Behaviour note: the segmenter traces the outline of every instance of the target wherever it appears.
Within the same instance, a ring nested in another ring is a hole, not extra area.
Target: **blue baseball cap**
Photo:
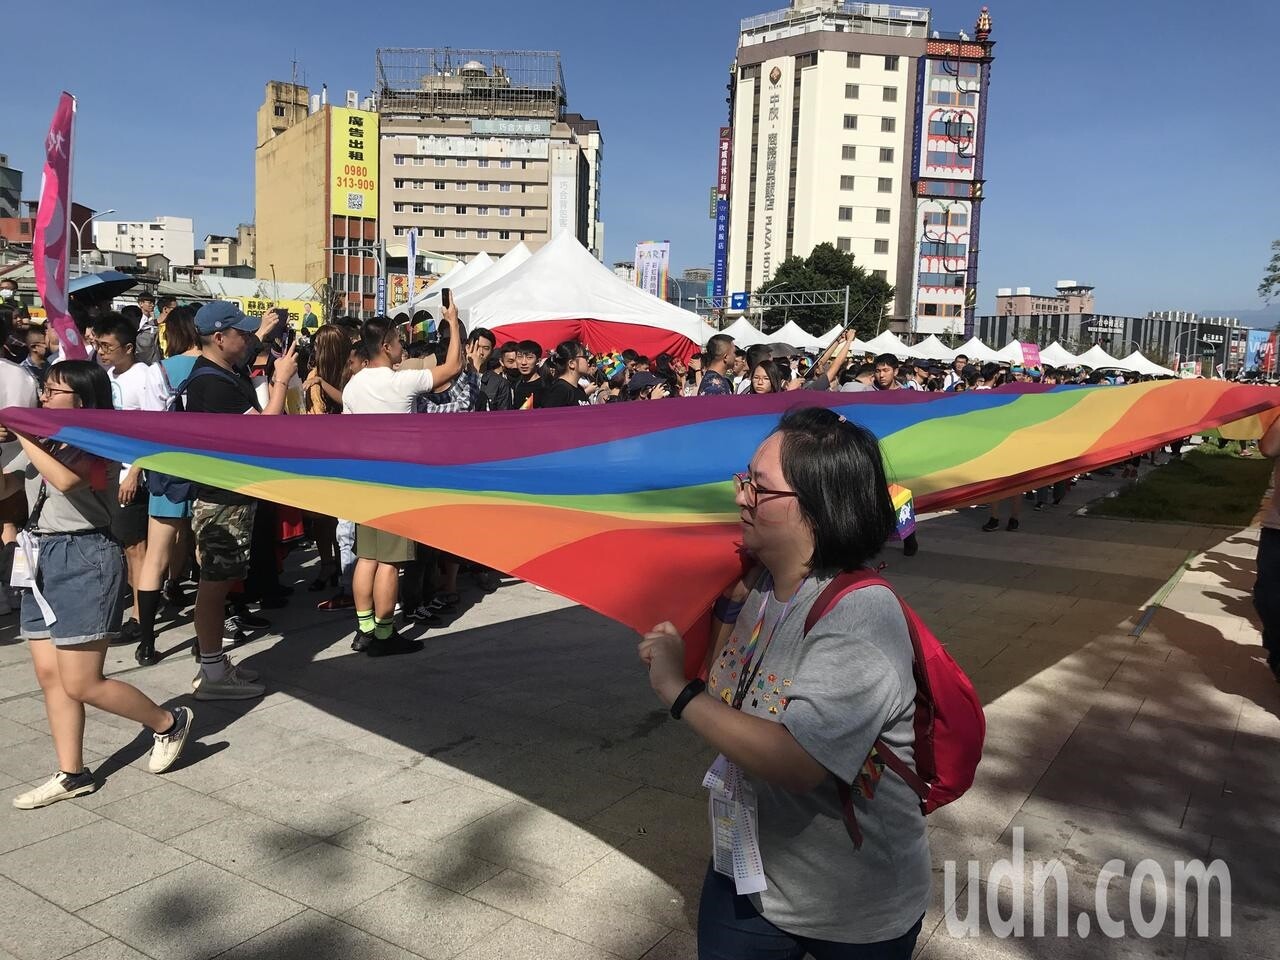
[[[207,335],[231,329],[235,329],[248,333],[255,333],[259,328],[261,320],[246,316],[236,303],[228,301],[212,301],[201,306],[196,315],[195,322],[198,332],[203,335]]]

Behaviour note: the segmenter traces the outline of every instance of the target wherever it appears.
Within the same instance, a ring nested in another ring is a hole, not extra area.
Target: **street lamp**
[[[678,297],[677,306],[680,307],[685,299],[682,286],[677,278],[668,275],[667,282],[676,284]]]
[[[92,215],[75,228],[77,239],[77,244],[78,276],[83,276],[84,272],[83,245],[82,231],[84,227],[97,218],[112,214],[118,212],[113,208]]]
[[[1196,325],[1175,336],[1173,343],[1174,348],[1175,362],[1180,364],[1182,354],[1179,346],[1183,338],[1189,336],[1198,336],[1200,326]]]

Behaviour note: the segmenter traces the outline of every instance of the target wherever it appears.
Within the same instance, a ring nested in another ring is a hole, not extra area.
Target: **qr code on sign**
[[[362,211],[364,198],[363,194],[359,193],[349,193],[347,197],[347,206],[349,210],[358,211]]]

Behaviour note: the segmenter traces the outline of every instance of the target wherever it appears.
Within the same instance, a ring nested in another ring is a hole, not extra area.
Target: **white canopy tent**
[[[1118,364],[1121,369],[1134,371],[1142,375],[1169,377],[1178,376],[1175,372],[1156,363],[1143,356],[1139,351],[1135,351],[1128,356],[1120,360]]]
[[[1110,368],[1127,368],[1116,358],[1110,355],[1099,345],[1095,345],[1077,358],[1078,364],[1089,369]]]
[[[771,342],[770,338],[765,335],[744,316],[740,316],[731,325],[720,332],[730,336],[734,339],[736,346],[745,348],[751,346]]]
[[[788,321],[784,326],[770,335],[770,342],[782,342],[807,351],[821,350],[824,346],[819,338],[810,334],[793,321]]]
[[[990,362],[998,359],[997,352],[988,347],[982,340],[975,336],[968,341],[955,351],[956,356],[963,354],[972,362]]]
[[[632,348],[652,358],[663,352],[686,358],[697,352],[716,331],[696,315],[653,296],[619,277],[591,255],[572,234],[565,233],[552,239],[534,255],[493,284],[477,291],[475,300],[466,307],[470,327],[483,326],[499,334],[500,339],[532,339],[548,350],[561,342],[577,338],[595,352],[616,351]]]
[[[995,352],[994,358],[996,362],[1015,364],[1022,364],[1024,361],[1024,355],[1020,341],[1013,339],[1001,349]]]
[[[470,261],[454,269],[421,293],[410,297],[409,301],[391,310],[389,316],[394,319],[409,319],[416,310],[429,309],[426,305],[428,298],[435,294],[437,307],[439,302],[439,292],[445,287],[456,288],[478,276],[493,266],[494,262],[487,253],[482,252]]]
[[[843,333],[844,327],[841,325],[837,325],[824,334],[817,338],[824,349],[832,344],[838,336]]]
[[[1041,361],[1046,365],[1054,367],[1074,367],[1080,365],[1077,357],[1065,349],[1059,342],[1055,341],[1040,351]]]
[[[932,334],[913,346],[906,348],[908,357],[917,359],[950,362],[954,359],[956,352],[944,345],[936,335]]]
[[[910,349],[892,332],[886,330],[871,340],[864,343],[867,353],[882,354],[891,354],[901,360],[908,356]]]
[[[450,275],[443,278],[427,290],[425,300],[417,308],[427,310],[438,317],[441,306],[441,296],[444,288],[449,287],[452,295],[458,298],[460,310],[465,311],[469,300],[478,301],[487,289],[533,256],[524,242],[520,243],[483,271],[464,278],[458,282]]]

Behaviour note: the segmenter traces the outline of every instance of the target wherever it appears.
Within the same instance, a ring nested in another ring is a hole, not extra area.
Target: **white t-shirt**
[[[39,389],[35,379],[19,365],[7,360],[0,359],[0,409],[11,406],[32,408],[37,406]],[[23,457],[20,466],[25,465],[25,459],[20,442],[16,440],[0,445],[0,463],[6,471],[17,457]]]
[[[343,390],[343,412],[359,414],[394,413],[412,413],[414,400],[418,394],[431,392],[434,382],[432,369],[412,370],[394,370],[388,367],[366,367],[351,378]]]
[[[118,410],[148,410],[152,408],[154,393],[150,380],[150,365],[136,361],[128,370],[118,375],[113,368],[106,368],[111,385],[113,405]],[[131,464],[122,463],[121,478],[122,483],[131,468]]]

